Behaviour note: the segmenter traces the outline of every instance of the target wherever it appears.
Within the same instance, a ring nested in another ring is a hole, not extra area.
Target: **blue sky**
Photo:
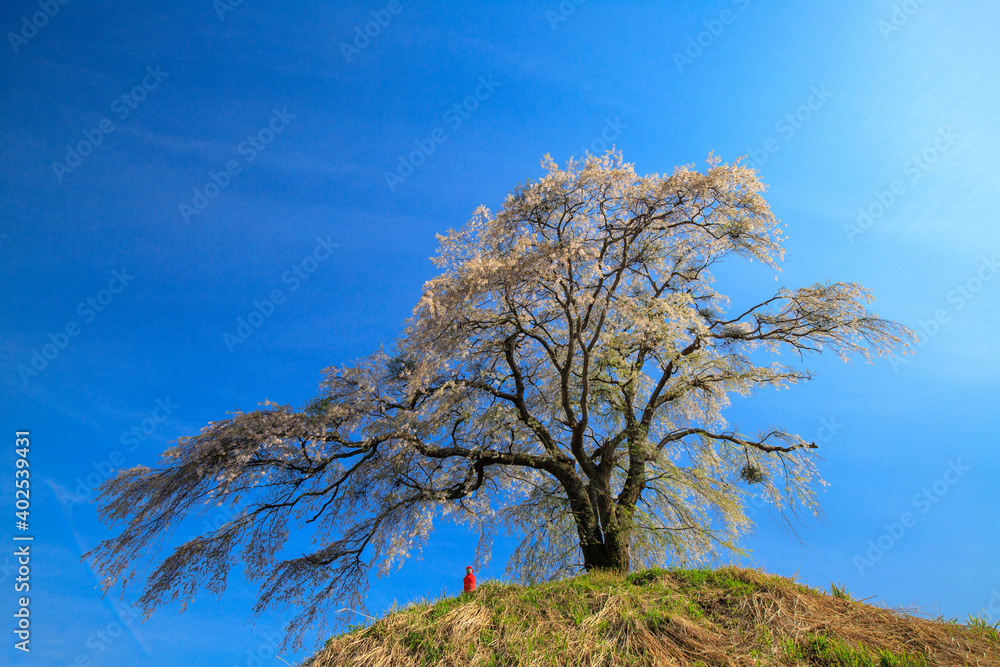
[[[802,386],[734,401],[727,418],[748,432],[772,422],[820,443],[825,523],[807,516],[796,540],[759,509],[746,563],[820,587],[841,581],[855,596],[950,617],[983,613],[1000,622],[998,451],[1000,232],[996,224],[999,12],[986,0],[815,3],[721,2],[373,2],[356,4],[188,1],[139,3],[12,1],[0,8],[0,250],[3,468],[0,488],[10,513],[0,532],[0,608],[8,620],[16,609],[14,539],[15,430],[31,432],[31,655],[15,650],[9,631],[2,652],[12,664],[279,665],[268,642],[293,613],[279,610],[248,624],[256,590],[237,574],[221,598],[200,594],[185,611],[168,604],[143,624],[129,614],[138,589],[99,594],[96,575],[79,556],[109,535],[92,505],[65,502],[115,468],[154,463],[169,441],[266,399],[298,406],[316,392],[322,369],[366,355],[397,334],[434,270],[435,234],[463,225],[480,203],[495,210],[513,185],[539,176],[545,152],[559,162],[612,142],[642,174],[749,154],[757,162],[772,210],[788,227],[787,256],[778,277],[756,264],[729,264],[718,272],[718,286],[737,306],[758,303],[778,289],[827,280],[859,282],[875,291],[874,311],[922,333],[917,352],[903,363],[845,364],[830,355],[806,358],[818,377]],[[397,602],[457,593],[476,544],[473,535],[444,524],[417,559],[389,578],[371,581],[367,607],[375,617]],[[248,336],[233,343],[238,327],[276,289],[285,296]],[[480,580],[501,578],[514,541],[499,538]],[[212,514],[182,525],[172,543],[223,517]],[[307,652],[280,655],[295,665]]]

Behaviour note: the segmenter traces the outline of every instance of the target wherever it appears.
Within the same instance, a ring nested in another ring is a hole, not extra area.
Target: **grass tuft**
[[[847,586],[839,585],[837,583],[831,582],[831,592],[834,597],[850,601],[854,600],[850,595],[846,587]]]

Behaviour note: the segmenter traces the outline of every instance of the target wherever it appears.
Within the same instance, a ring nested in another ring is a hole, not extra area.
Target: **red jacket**
[[[470,592],[476,590],[476,579],[475,575],[470,571],[463,579],[465,592]]]

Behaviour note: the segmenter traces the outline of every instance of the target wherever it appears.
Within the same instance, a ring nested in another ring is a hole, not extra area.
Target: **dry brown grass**
[[[462,595],[393,612],[366,628],[336,637],[306,663],[310,667],[404,667],[416,665],[523,667],[566,665],[593,667],[658,666],[665,667],[839,665],[846,667],[1000,667],[1000,636],[993,629],[919,617],[851,600],[845,595],[832,596],[754,569],[724,568],[717,570],[655,570],[624,576],[614,573],[594,573],[564,581],[528,587],[484,583],[473,596]]]

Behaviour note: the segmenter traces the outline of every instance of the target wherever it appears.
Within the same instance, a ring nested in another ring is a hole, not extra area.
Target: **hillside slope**
[[[852,600],[845,592],[833,587],[834,596],[754,569],[724,568],[717,570],[648,570],[623,577],[612,573],[593,573],[557,582],[525,587],[486,582],[475,592],[394,611],[368,627],[333,638],[302,667],[403,667],[411,665],[478,665],[496,667],[559,665],[604,666],[676,666],[680,667],[832,665],[858,667],[965,666],[1000,667],[1000,635],[983,620],[970,619],[970,623],[934,621]]]

